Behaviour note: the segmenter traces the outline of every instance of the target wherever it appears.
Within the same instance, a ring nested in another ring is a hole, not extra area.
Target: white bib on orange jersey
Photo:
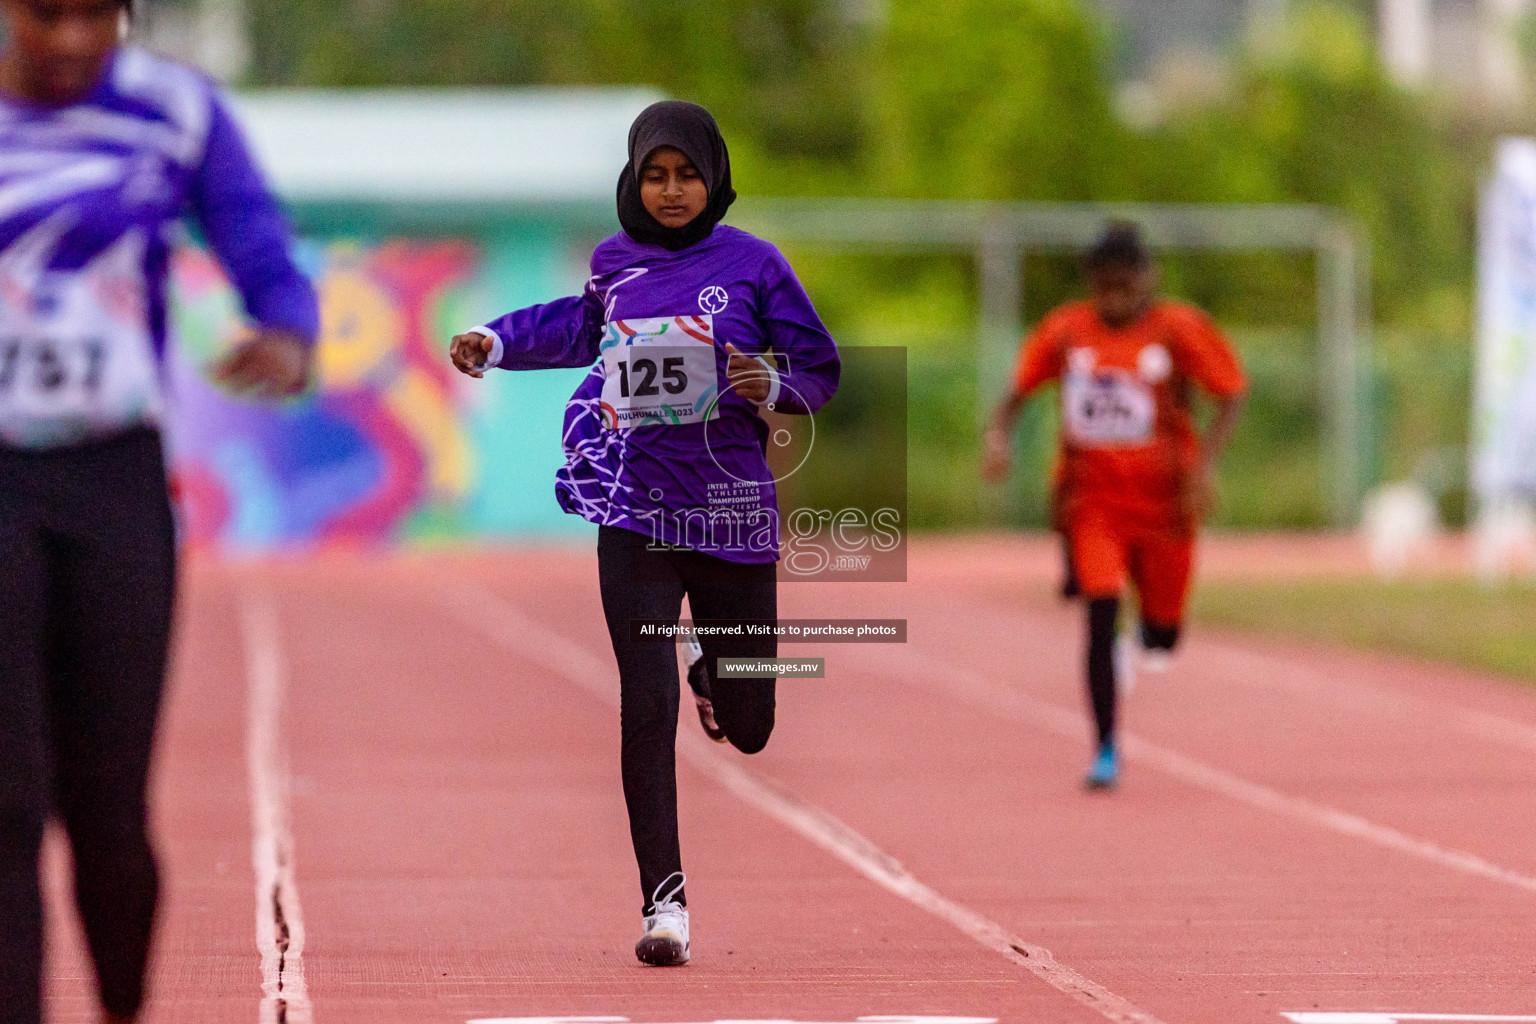
[[[1115,447],[1144,445],[1152,440],[1157,410],[1156,399],[1151,387],[1133,372],[1101,367],[1094,370],[1067,373],[1062,381],[1063,425],[1070,442],[1081,447]]]

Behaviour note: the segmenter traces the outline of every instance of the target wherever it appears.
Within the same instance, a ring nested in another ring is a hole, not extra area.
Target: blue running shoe
[[[1085,787],[1090,790],[1105,790],[1114,788],[1118,781],[1119,770],[1117,750],[1112,742],[1106,742],[1101,746],[1085,780]]]

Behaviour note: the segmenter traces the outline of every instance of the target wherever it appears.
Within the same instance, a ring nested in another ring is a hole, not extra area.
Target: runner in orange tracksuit
[[[1180,637],[1197,528],[1213,501],[1213,465],[1235,428],[1246,389],[1246,377],[1230,344],[1205,314],[1191,306],[1156,298],[1156,271],[1138,228],[1124,223],[1110,225],[1084,261],[1092,299],[1063,306],[1048,316],[1022,347],[1012,390],[997,409],[985,438],[984,477],[1003,479],[1010,465],[1011,435],[1024,401],[1044,383],[1059,381],[1062,399],[1060,455],[1056,471],[1056,525],[1067,539],[1070,567],[1088,607],[1088,687],[1097,728],[1098,750],[1086,782],[1092,788],[1109,788],[1119,779],[1115,724],[1117,681],[1126,688],[1137,656],[1150,668],[1163,666]],[[1120,599],[1127,575],[1136,588],[1141,612],[1140,648],[1115,641]],[[1204,439],[1197,434],[1190,412],[1192,385],[1203,389],[1216,401],[1217,413]]]

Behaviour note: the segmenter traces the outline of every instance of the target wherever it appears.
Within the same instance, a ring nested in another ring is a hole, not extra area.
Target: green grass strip
[[[1364,650],[1386,652],[1505,674],[1536,684],[1536,582],[1526,581],[1489,587],[1466,579],[1420,579],[1394,582],[1368,580],[1209,581],[1196,588],[1192,615],[1196,622],[1274,636],[1336,643]]]

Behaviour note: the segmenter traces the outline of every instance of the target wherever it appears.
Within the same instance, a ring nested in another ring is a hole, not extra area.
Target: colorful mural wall
[[[492,374],[478,382],[453,372],[445,353],[452,334],[518,306],[579,289],[586,253],[571,250],[558,236],[525,231],[487,240],[307,241],[299,252],[321,295],[322,335],[317,355],[319,387],[311,397],[274,407],[233,399],[207,382],[203,368],[241,336],[238,300],[211,257],[197,248],[181,250],[176,267],[177,350],[171,364],[173,476],[185,537],[193,545],[235,550],[342,545],[374,545],[509,536],[544,536],[582,531],[585,524],[560,512],[552,496],[563,406],[584,370]]]

